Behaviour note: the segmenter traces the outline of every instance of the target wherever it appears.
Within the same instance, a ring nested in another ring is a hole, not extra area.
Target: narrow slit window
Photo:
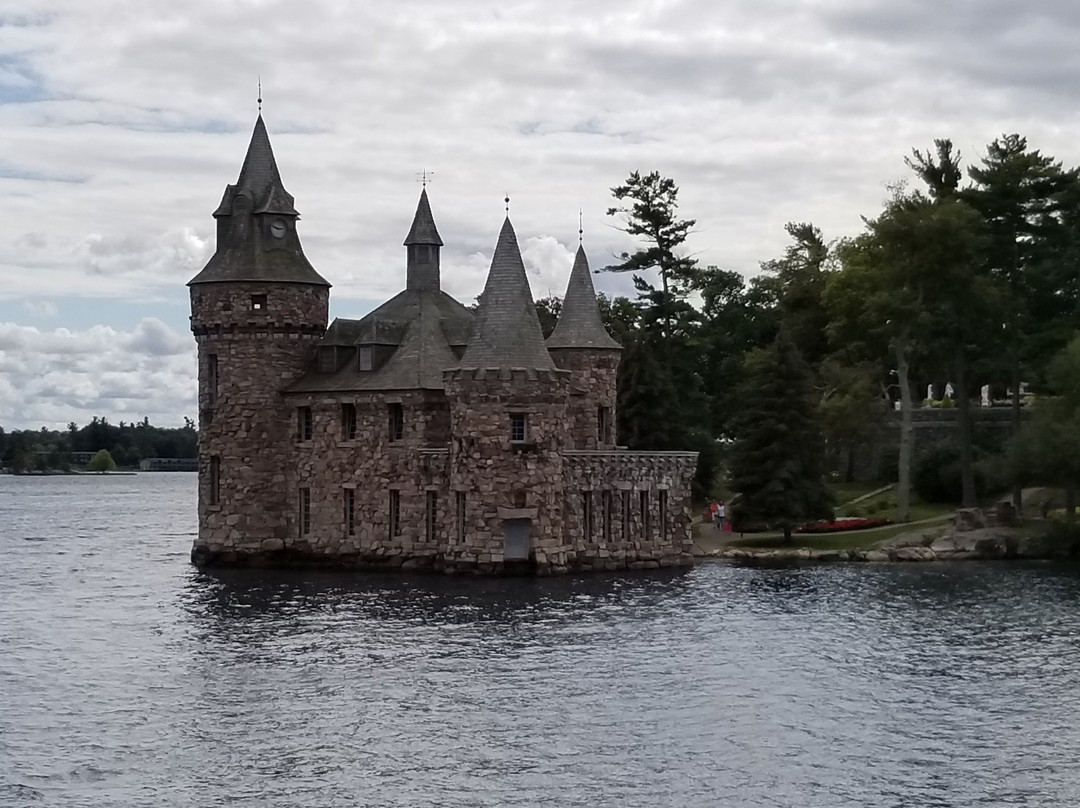
[[[599,444],[606,444],[610,442],[608,437],[610,416],[610,409],[605,406],[599,406],[597,410],[597,436]]]
[[[668,494],[667,490],[660,490],[658,495],[659,523],[659,528],[662,535],[666,535],[667,531],[668,503]]]
[[[311,407],[298,407],[298,437],[300,441],[310,441],[313,437],[313,416]]]
[[[355,440],[356,436],[357,422],[357,412],[355,404],[343,404],[341,408],[342,439],[348,441]]]
[[[583,529],[584,539],[587,541],[591,540],[593,532],[593,512],[592,491],[586,491],[582,493],[583,523]]]
[[[391,403],[388,409],[388,434],[389,440],[393,442],[402,440],[404,432],[404,416],[402,403]]]
[[[648,491],[641,491],[639,494],[639,507],[642,536],[647,539],[651,536],[651,525],[649,501],[649,495]]]
[[[455,535],[458,542],[464,542],[466,529],[466,493],[463,491],[457,491],[455,499]]]
[[[608,543],[611,539],[612,529],[612,491],[606,490],[602,492],[601,500],[602,506],[602,522],[603,540]]]
[[[623,540],[628,540],[630,536],[631,500],[629,491],[625,490],[622,493],[622,506],[621,529]]]
[[[436,491],[426,491],[426,539],[430,542],[434,542],[438,536],[437,524],[438,495]]]
[[[343,488],[344,502],[344,512],[343,514],[346,534],[350,536],[355,535],[355,528],[356,524],[355,515],[355,490],[351,488]]]
[[[525,413],[510,413],[510,440],[514,443],[523,443],[527,441],[528,434],[527,423],[527,417]]]
[[[300,489],[299,494],[299,532],[301,537],[309,535],[311,528],[311,495],[310,488],[305,487]]]
[[[400,492],[392,489],[389,493],[388,524],[390,537],[394,537],[399,536],[401,531],[400,520]]]
[[[208,497],[210,505],[218,505],[220,501],[220,458],[217,456],[211,456],[209,462],[209,472]]]
[[[217,354],[210,353],[207,358],[207,383],[208,397],[211,404],[215,403],[218,395],[218,358]]]

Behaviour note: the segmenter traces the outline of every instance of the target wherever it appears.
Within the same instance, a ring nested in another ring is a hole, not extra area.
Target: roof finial
[[[504,199],[504,201],[506,214],[508,217],[509,211],[510,196],[507,193]]]
[[[583,235],[582,214],[582,210],[583,209],[579,208],[579,245],[583,245]]]
[[[426,188],[427,183],[434,174],[434,171],[428,171],[425,169],[419,173],[422,183],[422,187]]]
[[[258,80],[258,96],[257,100],[258,108],[259,113],[261,114],[262,105],[261,80],[261,75],[259,75]]]

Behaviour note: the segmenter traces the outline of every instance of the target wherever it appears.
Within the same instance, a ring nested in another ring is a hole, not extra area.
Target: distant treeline
[[[146,418],[141,422],[112,424],[105,418],[94,417],[90,423],[81,427],[74,422],[69,423],[66,430],[50,430],[44,427],[39,430],[6,431],[0,426],[0,464],[14,471],[23,471],[80,468],[85,464],[84,455],[106,449],[118,467],[136,467],[142,459],[155,457],[176,458],[197,458],[197,432],[193,421],[186,417],[184,427],[166,428],[152,426]]]

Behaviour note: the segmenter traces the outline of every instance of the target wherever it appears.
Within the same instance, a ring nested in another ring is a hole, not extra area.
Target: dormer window
[[[522,412],[512,412],[510,415],[510,439],[511,443],[526,443],[528,436],[527,414]]]
[[[358,347],[358,371],[371,371],[373,368],[373,346],[369,345],[364,345]]]
[[[265,311],[267,307],[267,295],[263,294],[251,295],[251,307],[253,311]]]
[[[333,347],[322,347],[319,351],[319,371],[325,373],[330,373],[336,370],[336,349]]]

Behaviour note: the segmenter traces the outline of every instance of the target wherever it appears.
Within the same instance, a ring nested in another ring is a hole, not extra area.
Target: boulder
[[[980,508],[962,508],[957,510],[954,516],[954,530],[961,531],[985,529],[987,526],[986,516]]]

